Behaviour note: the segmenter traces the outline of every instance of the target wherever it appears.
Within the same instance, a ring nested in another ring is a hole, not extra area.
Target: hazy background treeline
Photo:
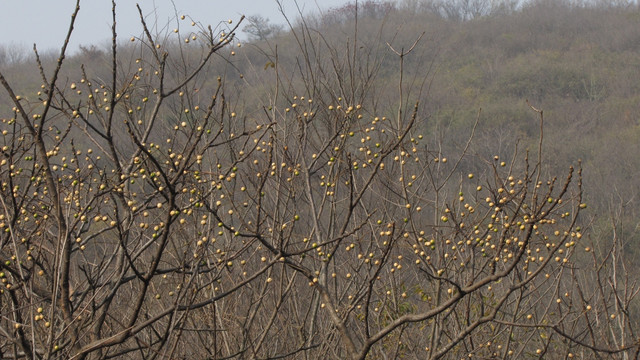
[[[399,105],[384,100],[398,97],[384,95],[398,93],[398,56],[392,51],[408,50],[419,39],[412,53],[404,58],[404,88],[407,104],[419,100],[424,121],[418,127],[428,137],[447,140],[441,144],[445,153],[462,147],[477,116],[481,122],[471,149],[481,158],[510,155],[516,142],[523,152],[538,140],[539,124],[526,102],[545,111],[545,157],[552,166],[548,171],[558,173],[580,158],[584,169],[586,198],[593,218],[588,235],[604,240],[616,236],[624,238],[630,254],[637,253],[640,176],[640,72],[640,7],[631,1],[578,1],[546,0],[528,2],[480,0],[405,0],[400,2],[362,1],[301,19],[288,13],[288,26],[280,26],[258,16],[249,16],[245,23],[245,36],[251,39],[238,48],[232,62],[220,61],[209,71],[211,79],[200,79],[200,88],[214,86],[218,74],[237,91],[237,112],[246,116],[259,116],[261,107],[273,101],[289,101],[274,96],[276,63],[282,81],[303,93],[326,92],[354,103],[363,103],[372,113],[394,115]],[[19,83],[27,96],[36,97],[41,81],[31,52],[15,46],[0,47],[0,66],[15,85]],[[80,65],[85,64],[96,73],[103,67],[105,76],[110,72],[108,47],[85,45],[71,57],[63,69],[70,82],[80,79]],[[314,70],[341,73],[338,83],[316,84],[324,89],[307,89],[298,74]],[[121,65],[134,66],[137,55],[123,46],[119,53]],[[298,52],[300,42],[315,56],[313,64],[306,64]],[[377,77],[363,81],[350,81],[371,72],[372,68],[378,68]],[[49,52],[40,55],[47,65],[53,67],[56,54]],[[11,108],[4,92],[0,97],[0,106],[3,113]],[[464,165],[472,171],[482,167],[470,161]],[[357,67],[346,66],[357,59]]]
[[[346,57],[354,54],[368,66],[380,66],[379,76],[375,79],[378,102],[398,92],[398,58],[392,50],[408,49],[424,33],[415,49],[404,61],[404,77],[407,81],[408,104],[420,99],[422,112],[427,121],[419,126],[432,138],[447,139],[441,146],[451,151],[462,148],[479,111],[480,125],[471,148],[482,157],[509,156],[516,142],[522,151],[536,146],[540,125],[526,101],[545,113],[545,157],[552,166],[550,173],[559,173],[580,159],[584,168],[586,196],[593,216],[590,236],[606,241],[614,236],[625,238],[630,254],[637,253],[640,176],[639,138],[640,133],[640,9],[634,1],[579,1],[545,0],[529,2],[477,0],[440,1],[407,0],[399,2],[360,2],[356,11],[355,3],[304,20],[305,24],[318,32],[310,35],[319,37]],[[290,31],[283,31],[268,39],[255,42],[256,51],[246,55],[256,70],[254,76],[264,76],[262,56],[266,53],[274,57],[277,45],[278,61],[299,68],[299,59],[287,53],[288,45],[295,41]],[[392,116],[398,104],[377,103],[372,106]],[[478,172],[481,164],[463,164]],[[340,50],[348,44],[358,49],[353,51]],[[301,29],[300,19],[292,28]],[[357,24],[357,43],[353,41]],[[422,98],[416,98],[421,89]]]

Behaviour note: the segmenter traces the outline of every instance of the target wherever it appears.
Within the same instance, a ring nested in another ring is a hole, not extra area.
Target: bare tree
[[[447,19],[461,21],[470,20],[484,16],[493,15],[504,15],[513,12],[521,3],[513,0],[455,0],[451,1],[429,0],[423,0],[414,4],[414,1],[407,1],[407,5],[415,7],[419,4],[421,9],[425,9],[438,14]]]
[[[244,26],[243,31],[251,36],[252,40],[266,40],[272,37],[276,36],[285,28],[281,25],[275,24],[270,23],[268,18],[264,18],[263,16],[259,15],[247,16],[246,21],[248,24]]]
[[[514,148],[512,156],[483,158],[470,152],[478,121],[461,145],[448,149],[438,134],[423,134],[421,104],[428,87],[428,75],[407,80],[404,65],[422,44],[422,35],[407,47],[386,43],[383,57],[372,44],[360,44],[358,36],[335,43],[305,25],[290,31],[297,44],[295,67],[284,67],[277,53],[264,53],[271,66],[254,68],[267,86],[257,105],[250,92],[258,86],[231,58],[243,47],[233,39],[240,23],[204,27],[193,20],[192,31],[153,35],[139,8],[143,35],[127,47],[118,41],[114,0],[110,70],[106,77],[89,65],[65,71],[65,53],[79,9],[79,0],[55,69],[48,75],[41,60],[37,62],[43,84],[34,97],[20,95],[1,72],[0,81],[12,102],[12,113],[2,120],[0,278],[3,284],[0,296],[1,358],[83,359],[134,358],[446,358],[477,357],[494,358],[598,356],[611,357],[637,355],[636,330],[629,311],[638,286],[625,280],[620,248],[615,241],[608,252],[594,251],[581,232],[583,202],[581,166],[569,168],[564,176],[545,178],[544,113],[531,105],[531,118],[540,124],[539,146],[531,153]],[[375,82],[386,58],[393,58],[399,72],[396,85]],[[393,101],[385,101],[375,95],[391,89]],[[481,171],[468,172],[466,163],[474,162]],[[583,267],[588,258],[597,268]]]

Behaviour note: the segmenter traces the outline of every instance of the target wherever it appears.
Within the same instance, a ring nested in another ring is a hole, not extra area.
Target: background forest
[[[455,137],[470,127],[481,108],[480,140],[475,146],[485,154],[503,151],[518,141],[537,142],[538,123],[533,121],[525,101],[529,100],[547,113],[547,146],[551,166],[562,167],[581,158],[586,174],[587,197],[597,209],[601,222],[598,231],[610,231],[610,220],[629,221],[623,229],[629,244],[635,243],[636,200],[640,186],[637,175],[640,167],[636,137],[638,125],[638,105],[640,34],[637,27],[640,16],[637,7],[626,2],[533,1],[521,5],[483,1],[429,1],[375,2],[360,2],[358,41],[368,46],[366,57],[376,59],[381,70],[374,81],[380,84],[394,84],[398,75],[393,56],[385,44],[409,47],[421,33],[425,34],[419,48],[420,53],[409,58],[405,65],[406,76],[428,75],[427,91],[420,110],[428,117],[421,126],[430,131]],[[267,72],[264,67],[274,56],[277,43],[279,60],[287,68],[295,67],[297,56],[295,40],[290,32],[270,33],[270,40],[251,43],[231,61],[236,71],[243,75],[256,99],[265,98],[258,85]],[[336,49],[352,37],[355,15],[355,6],[345,6],[304,20]],[[33,70],[33,59],[28,51],[14,47],[0,50],[0,60],[8,78],[20,79],[20,85],[27,89],[39,88],[40,78]],[[74,64],[108,64],[108,48],[90,44],[66,61]],[[378,89],[380,94],[397,92],[396,86]],[[50,66],[57,55],[49,52],[43,56]],[[283,28],[265,22],[262,27]],[[300,27],[300,21],[292,18],[293,26]],[[11,107],[5,97],[1,106]],[[227,82],[237,81],[231,76]]]
[[[0,357],[45,359],[178,358],[244,359],[389,358],[629,358],[638,357],[638,267],[640,166],[640,7],[626,1],[576,2],[569,1],[408,0],[396,2],[363,1],[304,17],[284,13],[288,26],[276,25],[257,15],[208,25],[195,14],[179,14],[165,26],[141,15],[141,36],[121,40],[117,35],[117,2],[113,1],[113,41],[105,46],[91,45],[72,53],[64,46],[59,53],[0,48],[0,104],[2,211],[0,218]],[[240,41],[236,33],[243,28],[250,41]]]

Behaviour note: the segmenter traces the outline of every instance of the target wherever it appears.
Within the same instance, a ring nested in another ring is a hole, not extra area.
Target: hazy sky
[[[187,14],[201,23],[215,25],[222,21],[239,19],[242,14],[249,16],[258,14],[268,18],[275,23],[284,23],[283,18],[279,11],[276,0],[119,0],[117,4],[118,35],[122,39],[127,39],[134,35],[139,35],[141,31],[136,3],[140,5],[148,19],[148,23],[154,23],[157,15],[158,23],[165,24],[177,14]],[[0,36],[0,44],[4,46],[18,45],[30,49],[35,42],[39,49],[60,49],[76,0],[0,0],[0,14],[5,14],[2,18]],[[104,44],[110,40],[111,12],[111,0],[81,0],[79,13],[71,45],[73,49],[77,49],[78,45]],[[323,10],[350,2],[349,0],[297,0],[297,4],[305,13]],[[294,20],[297,16],[294,0],[281,0],[289,17]],[[170,28],[176,27],[172,24]]]

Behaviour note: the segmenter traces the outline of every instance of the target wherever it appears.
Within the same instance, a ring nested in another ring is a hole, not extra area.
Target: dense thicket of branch
[[[0,70],[6,101],[1,108],[0,211],[0,358],[86,359],[133,358],[425,358],[620,357],[638,354],[635,296],[639,290],[625,253],[630,237],[626,221],[628,201],[610,200],[609,214],[585,215],[587,194],[583,186],[583,168],[593,167],[595,155],[569,165],[557,156],[558,113],[540,109],[570,101],[578,114],[609,104],[598,77],[576,89],[583,76],[565,68],[566,63],[541,61],[539,68],[558,70],[540,81],[529,49],[499,52],[509,63],[483,61],[493,45],[481,44],[460,51],[462,58],[450,58],[448,45],[482,37],[482,32],[465,33],[466,29],[489,28],[553,6],[540,3],[515,11],[506,20],[483,13],[453,17],[432,8],[423,11],[448,33],[435,32],[430,24],[415,31],[405,8],[369,2],[332,10],[325,19],[302,19],[286,32],[251,46],[237,42],[234,34],[243,21],[204,26],[186,16],[175,19],[175,31],[155,34],[140,12],[142,35],[126,45],[118,40],[114,0],[111,49],[66,57],[68,37],[53,67],[37,51],[32,70],[39,75],[38,84],[15,82],[16,67]],[[620,8],[560,8],[564,11],[602,11],[614,19]],[[402,15],[407,38],[385,31]],[[612,236],[601,242],[600,228],[610,228]],[[530,26],[542,26],[553,19],[542,16]],[[484,45],[485,53],[469,55]],[[527,66],[511,68],[518,60]]]

